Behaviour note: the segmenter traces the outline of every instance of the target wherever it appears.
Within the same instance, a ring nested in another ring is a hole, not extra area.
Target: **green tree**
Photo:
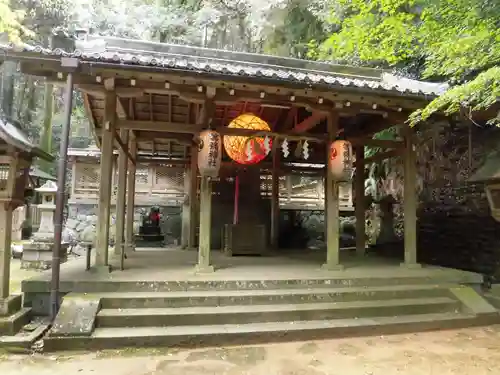
[[[9,0],[0,0],[0,33],[5,33],[9,36],[9,40],[13,42],[18,42],[22,34],[30,34],[29,30],[24,27],[22,23],[26,12],[22,10],[16,10],[12,9]]]
[[[442,111],[449,114],[459,112],[463,107],[473,111],[486,109],[496,102],[500,96],[500,2],[487,0],[337,0],[329,1],[331,16],[328,21],[339,28],[322,44],[318,54],[319,58],[341,59],[375,63],[384,66],[417,65],[420,78],[432,80],[448,80],[453,86],[448,92],[433,101],[425,108],[412,114],[410,120],[412,124],[428,118],[434,113]],[[490,120],[491,123],[500,124],[498,116]]]

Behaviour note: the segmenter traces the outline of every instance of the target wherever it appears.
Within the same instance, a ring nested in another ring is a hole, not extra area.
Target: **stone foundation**
[[[89,203],[69,203],[69,213],[67,222],[63,231],[63,240],[67,242],[77,242],[81,241],[90,242],[94,242],[95,238],[97,221],[97,205]],[[160,224],[162,232],[165,236],[165,241],[166,245],[180,243],[181,233],[181,207],[177,206],[159,206],[162,217]],[[134,206],[134,235],[139,234],[139,228],[141,225],[141,218],[143,214],[147,214],[152,206]],[[110,230],[110,244],[114,243],[115,230],[114,228],[116,220],[115,206],[111,205]]]
[[[54,244],[52,243],[32,242],[28,242],[23,245],[23,254],[21,264],[21,269],[30,269],[47,270],[51,268],[52,264],[52,255]],[[61,246],[60,259],[60,263],[65,263],[67,260],[67,252],[69,244],[64,242]]]

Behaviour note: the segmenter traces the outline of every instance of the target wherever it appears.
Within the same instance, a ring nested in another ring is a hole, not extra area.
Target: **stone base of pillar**
[[[92,273],[101,274],[107,274],[111,273],[112,267],[111,269],[111,265],[103,265],[101,266],[95,266],[90,269],[90,270]]]
[[[52,268],[53,243],[31,241],[23,244],[23,253],[21,263],[21,269],[33,269],[46,270]],[[60,263],[65,263],[67,260],[67,252],[69,245],[68,243],[61,243],[61,251],[59,255],[60,259]]]
[[[341,271],[345,269],[344,265],[340,264],[330,264],[326,263],[321,266],[322,271],[323,270],[332,271]]]
[[[400,263],[400,265],[401,268],[414,269],[418,269],[422,268],[422,265],[418,263],[408,263],[404,262]]]
[[[136,251],[136,247],[135,243],[126,243],[125,245],[124,243],[125,249],[125,254],[129,253],[127,252],[132,252]]]
[[[206,265],[199,265],[199,264],[195,266],[195,273],[198,274],[212,273],[216,271],[212,265],[204,266]]]
[[[11,295],[5,298],[0,298],[0,317],[10,316],[12,314],[20,310],[22,306],[22,295]]]

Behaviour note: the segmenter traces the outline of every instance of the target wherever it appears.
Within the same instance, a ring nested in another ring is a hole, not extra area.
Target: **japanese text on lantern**
[[[343,146],[343,158],[344,162],[343,165],[343,169],[344,173],[348,173],[352,172],[352,157],[350,144],[344,141]]]
[[[208,160],[208,164],[210,167],[214,167],[214,168],[218,166],[219,154],[219,135],[216,133],[210,133],[209,136],[209,145]]]

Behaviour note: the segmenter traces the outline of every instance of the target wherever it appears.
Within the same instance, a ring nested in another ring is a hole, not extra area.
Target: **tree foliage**
[[[389,66],[407,65],[417,63],[421,78],[434,80],[447,79],[454,87],[422,110],[414,113],[410,120],[412,124],[425,119],[439,111],[450,113],[458,112],[464,106],[477,110],[485,109],[498,100],[499,94],[500,76],[498,72],[500,61],[500,2],[488,0],[373,0],[368,2],[363,0],[338,0],[329,2],[331,14],[328,21],[340,28],[322,43],[319,53],[320,58],[355,60]]]
[[[20,40],[21,34],[30,34],[30,31],[22,24],[26,11],[22,10],[16,10],[12,9],[11,5],[9,0],[0,0],[0,33],[6,33],[11,41],[16,42]]]

